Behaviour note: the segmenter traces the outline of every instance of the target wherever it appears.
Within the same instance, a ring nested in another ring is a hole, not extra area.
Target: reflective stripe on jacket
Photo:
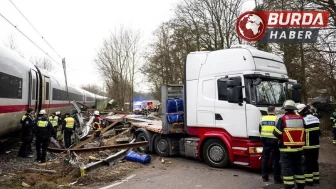
[[[66,126],[64,127],[69,128],[73,129],[74,127],[75,122],[74,118],[70,117],[68,117],[64,119],[66,123]]]
[[[58,126],[58,116],[53,117],[51,116],[50,115],[49,120],[55,128],[55,126]]]
[[[274,130],[276,125],[276,121],[277,117],[274,115],[267,115],[262,117],[260,125],[261,125],[261,130],[260,137],[267,138],[276,139],[276,138],[273,133]]]
[[[306,149],[319,148],[320,146],[319,138],[320,134],[320,130],[319,126],[320,122],[318,118],[310,114],[309,114],[304,117],[304,124],[306,136],[306,143],[304,147],[302,148]]]

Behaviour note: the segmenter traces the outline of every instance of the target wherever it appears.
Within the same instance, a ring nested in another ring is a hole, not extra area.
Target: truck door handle
[[[216,113],[215,114],[215,120],[223,120],[222,116],[220,114]]]

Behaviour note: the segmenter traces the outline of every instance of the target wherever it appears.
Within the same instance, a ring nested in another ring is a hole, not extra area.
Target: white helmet
[[[293,100],[287,100],[283,103],[283,107],[282,108],[286,110],[297,110],[295,103]]]
[[[94,115],[99,115],[99,111],[97,110],[95,110],[94,113]]]
[[[41,110],[40,110],[39,114],[42,115],[43,115],[47,114],[45,110],[43,109]]]
[[[307,107],[305,104],[299,104],[295,107],[298,109],[298,112],[301,112],[303,109]]]

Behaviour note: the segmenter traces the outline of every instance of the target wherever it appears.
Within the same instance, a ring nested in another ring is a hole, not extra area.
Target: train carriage
[[[20,129],[20,119],[28,107],[32,107],[37,112],[42,109],[46,110],[48,114],[57,111],[65,112],[69,111],[73,108],[68,99],[64,78],[56,76],[48,71],[35,67],[33,64],[15,52],[5,47],[0,46],[0,137],[4,135]],[[90,107],[95,106],[97,100],[104,100],[106,97],[94,94],[72,85],[68,85],[69,95],[70,101],[75,100]]]

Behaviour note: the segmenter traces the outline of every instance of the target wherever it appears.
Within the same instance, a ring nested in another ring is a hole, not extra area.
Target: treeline
[[[96,62],[100,72],[105,81],[109,97],[115,99],[117,104],[122,106],[126,102],[131,102],[135,100],[134,89],[136,75],[140,72],[144,75],[151,88],[154,99],[160,100],[160,86],[167,84],[182,84],[184,80],[184,59],[189,52],[203,50],[217,50],[227,48],[235,44],[246,44],[254,46],[259,49],[275,53],[283,57],[287,68],[289,77],[296,80],[303,85],[303,98],[306,103],[310,98],[322,93],[326,96],[336,97],[336,24],[336,10],[335,1],[329,0],[271,0],[255,1],[255,10],[326,10],[330,10],[329,27],[325,29],[321,29],[317,44],[308,44],[246,43],[239,38],[235,30],[236,20],[243,12],[242,7],[246,0],[181,0],[174,6],[174,16],[167,22],[163,22],[154,33],[155,41],[146,47],[142,47],[141,36],[138,31],[123,28],[112,31],[110,37],[105,40],[97,55]],[[138,65],[143,60],[144,65]]]
[[[325,96],[331,96],[336,97],[336,25],[336,10],[335,1],[325,0],[271,0],[255,1],[256,6],[255,10],[330,10],[329,27],[325,29],[321,29],[317,44],[283,44],[247,43],[239,39],[236,33],[235,28],[236,21],[239,15],[243,13],[241,7],[245,1],[241,0],[181,0],[174,8],[175,15],[167,22],[162,23],[153,34],[156,38],[156,41],[150,45],[150,49],[147,53],[145,66],[141,70],[151,85],[154,97],[160,99],[160,86],[165,84],[176,83],[183,83],[184,80],[183,61],[187,54],[192,51],[198,51],[204,48],[208,50],[215,50],[227,48],[234,44],[248,44],[263,50],[279,54],[283,58],[286,65],[289,77],[299,81],[303,86],[303,98],[306,103],[310,97],[311,98],[323,92]]]

